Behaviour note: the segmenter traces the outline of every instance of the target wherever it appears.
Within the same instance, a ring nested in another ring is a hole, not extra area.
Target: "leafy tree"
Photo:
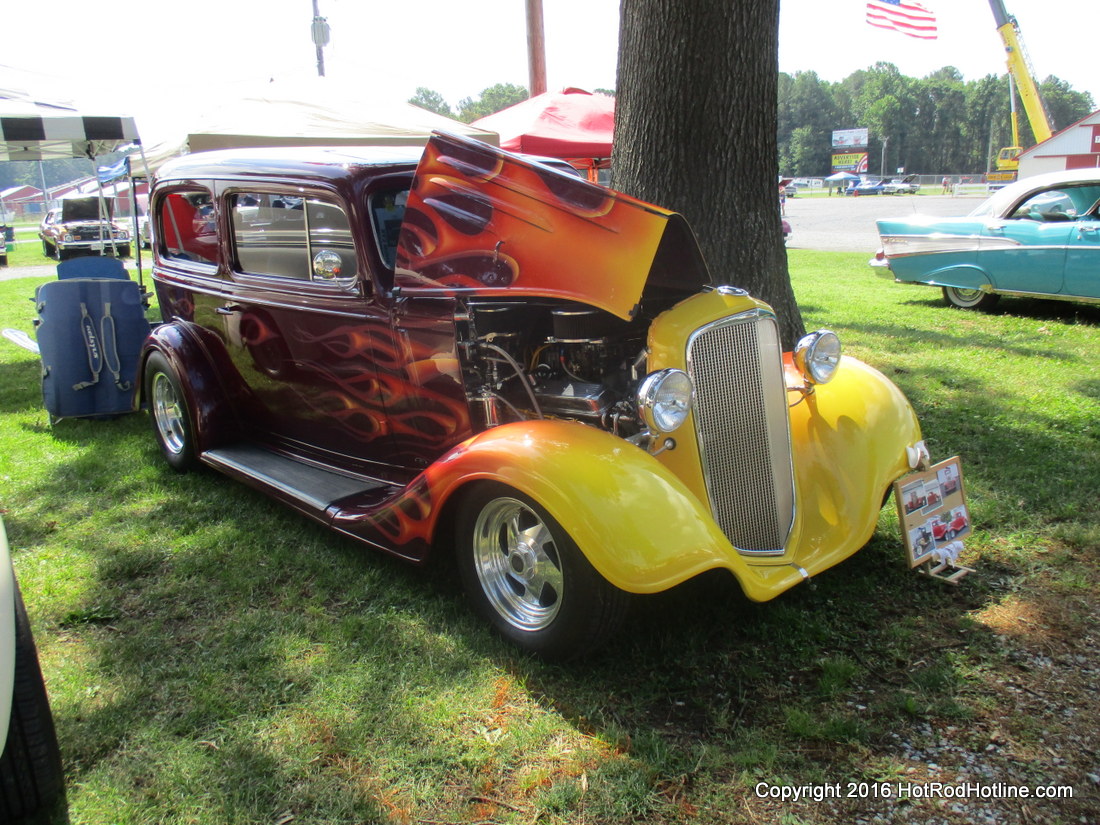
[[[471,97],[464,98],[458,105],[458,120],[468,123],[502,110],[525,100],[529,97],[528,91],[525,87],[507,83],[501,83],[483,90],[479,98],[475,100]]]
[[[724,0],[625,0],[621,4],[614,176],[617,188],[684,214],[697,233],[703,252],[717,281],[744,287],[776,309],[785,348],[790,348],[804,327],[790,284],[777,200],[778,0],[730,3]]]
[[[1074,91],[1067,82],[1052,75],[1046,78],[1039,86],[1040,95],[1046,107],[1053,129],[1057,131],[1066,127],[1095,111],[1095,105],[1090,93]]]
[[[782,171],[800,175],[827,174],[831,158],[831,132],[837,128],[837,109],[830,84],[822,82],[814,72],[800,72],[791,77],[781,74],[779,80],[779,149]]]
[[[411,104],[446,117],[453,118],[454,114],[449,105],[445,100],[440,93],[425,87],[417,87],[415,95],[407,101]]]
[[[828,145],[810,126],[800,126],[795,129],[786,143],[785,151],[781,151],[781,168],[797,176],[809,176],[821,174],[821,170],[828,168]],[[822,162],[822,154],[827,158]]]
[[[981,173],[991,168],[991,155],[1011,142],[1008,77],[992,75],[973,81],[964,81],[956,68],[948,66],[919,79],[903,76],[892,63],[879,62],[836,83],[821,81],[812,71],[778,77],[777,138],[781,173],[822,174],[829,169],[830,131],[864,125],[870,129],[872,165],[875,169],[884,160],[885,173],[903,166],[908,172],[941,173]],[[1093,112],[1095,105],[1090,95],[1072,90],[1067,83],[1051,77],[1039,87],[1056,128],[1062,128]],[[1020,108],[1021,145],[1034,145],[1029,122]]]

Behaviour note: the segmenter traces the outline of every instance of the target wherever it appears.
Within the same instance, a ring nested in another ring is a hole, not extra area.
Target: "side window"
[[[395,264],[400,226],[403,220],[408,193],[408,189],[402,188],[397,190],[376,192],[370,197],[369,209],[378,243],[380,258],[391,271]]]
[[[217,235],[213,201],[210,193],[204,190],[171,192],[163,198],[158,217],[158,237],[162,257],[168,260],[212,264],[217,263]]]
[[[359,269],[350,226],[346,213],[337,205],[320,200],[275,193],[245,192],[230,194],[229,205],[238,270],[246,273],[299,280],[330,281],[354,279]]]
[[[1074,202],[1067,193],[1060,190],[1054,189],[1035,194],[1019,205],[1010,217],[1014,219],[1020,219],[1047,222],[1071,221],[1076,219],[1077,211]]]

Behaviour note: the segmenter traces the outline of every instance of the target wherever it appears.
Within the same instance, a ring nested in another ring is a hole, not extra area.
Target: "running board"
[[[302,511],[319,518],[325,517],[337,502],[353,497],[380,501],[400,488],[393,484],[333,472],[299,460],[282,455],[252,444],[236,444],[202,453],[200,457],[204,463],[234,478],[270,494]]]

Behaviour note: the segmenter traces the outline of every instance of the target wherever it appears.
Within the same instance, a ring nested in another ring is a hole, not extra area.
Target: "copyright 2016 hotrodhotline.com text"
[[[808,801],[819,802],[828,799],[894,799],[905,800],[928,799],[1073,799],[1074,789],[1066,785],[1042,785],[1032,786],[1003,783],[947,782],[914,782],[904,781],[878,782],[851,781],[795,786],[760,782],[753,787],[757,798],[768,798],[791,802]]]

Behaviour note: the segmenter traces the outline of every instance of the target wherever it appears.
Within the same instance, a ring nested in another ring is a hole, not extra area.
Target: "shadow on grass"
[[[0,363],[0,414],[20,412],[42,405],[41,372],[41,362],[28,353],[28,358],[20,361]]]
[[[991,309],[979,310],[960,309],[947,306],[937,293],[929,293],[938,296],[925,299],[911,298],[902,303],[909,306],[935,308],[960,313],[964,316],[971,313],[995,317],[1012,316],[1072,325],[1100,326],[1100,306],[1063,301],[1055,299],[1039,299],[1003,296]]]
[[[119,821],[275,821],[286,812],[301,820],[394,822],[454,815],[491,778],[495,796],[538,806],[540,790],[516,791],[517,767],[541,759],[553,765],[553,733],[537,738],[538,708],[552,706],[568,724],[622,756],[630,781],[592,768],[591,787],[604,781],[605,822],[624,822],[671,807],[673,800],[739,783],[741,774],[836,781],[869,770],[866,754],[888,749],[890,735],[933,719],[966,720],[972,714],[959,661],[996,669],[1000,653],[991,634],[966,617],[998,596],[1010,570],[993,565],[955,590],[909,572],[895,537],[884,531],[851,560],[765,605],[748,604],[728,576],[713,573],[660,596],[640,600],[621,637],[597,658],[567,666],[550,665],[518,654],[494,638],[469,615],[453,583],[371,553],[213,472],[176,475],[162,466],[143,415],[112,422],[62,422],[51,434],[74,452],[47,471],[8,529],[26,553],[48,540],[76,577],[90,570],[77,596],[52,617],[61,646],[79,644],[92,659],[78,672],[59,662],[54,683],[85,682],[54,697],[68,773],[78,805],[109,798]],[[1048,477],[1063,470],[1065,434],[1035,435],[1037,427],[1004,419],[987,389],[947,370],[902,376],[916,396],[922,381],[956,382],[957,410],[929,410],[925,431],[934,434],[938,416],[968,413],[974,424],[961,428],[970,483],[997,491],[1029,518],[1063,519],[1067,507],[1087,508],[1100,481],[1097,453],[1081,451],[1073,480],[1051,489]],[[536,705],[509,734],[522,746],[492,739],[508,706],[494,703],[492,685],[502,671],[511,675]],[[580,782],[580,775],[549,768],[551,782]]]

